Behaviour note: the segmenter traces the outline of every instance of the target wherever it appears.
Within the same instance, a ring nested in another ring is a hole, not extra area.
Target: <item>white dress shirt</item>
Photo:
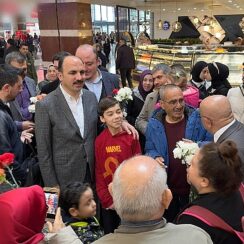
[[[235,119],[227,125],[223,127],[216,132],[215,131],[214,138],[214,142],[218,142],[217,141],[220,137],[230,126],[234,124],[236,120]]]
[[[81,89],[81,91],[78,100],[77,100],[66,92],[63,88],[61,84],[60,83],[60,88],[70,109],[78,126],[80,130],[81,136],[84,137],[84,113],[83,108],[82,97],[83,93]]]
[[[98,77],[93,81],[87,80],[86,79],[85,84],[89,91],[93,92],[96,96],[98,102],[99,102],[102,92],[102,75],[100,71],[98,69]]]

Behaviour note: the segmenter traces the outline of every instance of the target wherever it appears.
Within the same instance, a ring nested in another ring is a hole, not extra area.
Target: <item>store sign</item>
[[[168,21],[164,21],[163,24],[163,30],[169,30],[170,28],[170,23]]]

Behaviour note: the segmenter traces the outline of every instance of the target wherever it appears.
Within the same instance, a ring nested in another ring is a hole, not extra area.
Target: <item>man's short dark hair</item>
[[[16,45],[15,44],[15,43],[14,39],[11,38],[7,40],[8,41],[6,42],[12,46]]]
[[[25,42],[21,42],[19,46],[20,49],[22,46],[26,46],[29,47],[29,45]]]
[[[70,56],[71,54],[69,52],[63,51],[61,51],[57,53],[52,57],[52,61],[54,64],[54,61],[59,61],[66,56]]]
[[[59,199],[59,205],[66,215],[70,216],[69,210],[70,208],[74,208],[78,209],[79,207],[80,198],[83,193],[90,188],[91,188],[89,184],[88,183],[76,182],[72,182],[74,183],[70,183],[63,188],[61,188]]]
[[[63,71],[63,64],[66,57],[71,56],[73,55],[70,54],[68,55],[66,55],[60,58],[58,62],[58,71],[61,72]]]
[[[102,98],[98,105],[98,112],[99,116],[103,116],[105,112],[105,111],[114,106],[117,104],[121,107],[121,106],[118,100],[117,100],[113,97],[104,97],[106,98]]]
[[[4,85],[9,84],[10,86],[14,86],[18,81],[19,70],[20,69],[14,68],[10,66],[5,65],[4,67],[0,67],[0,90],[2,89]]]

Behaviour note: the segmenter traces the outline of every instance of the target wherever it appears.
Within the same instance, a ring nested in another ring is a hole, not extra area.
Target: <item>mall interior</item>
[[[166,0],[111,1],[107,0],[103,1],[59,1],[55,0],[31,1],[26,0],[18,1],[7,1],[1,0],[0,33],[6,40],[12,35],[20,36],[24,33],[40,36],[40,45],[38,42],[38,51],[41,51],[41,60],[36,61],[37,70],[46,69],[55,53],[62,50],[74,53],[77,47],[81,44],[87,43],[92,44],[96,42],[95,34],[99,33],[110,36],[112,32],[116,44],[121,36],[125,37],[128,45],[133,47],[137,64],[134,73],[134,79],[145,69],[151,69],[158,63],[163,61],[168,64],[181,63],[189,71],[196,62],[203,60],[207,62],[216,61],[225,63],[231,70],[229,80],[234,85],[238,85],[241,81],[241,72],[243,44],[235,45],[244,37],[244,2],[240,0],[210,0],[206,1],[196,0],[183,1],[179,0],[172,1]],[[108,67],[111,72],[115,73],[114,56],[111,51],[111,60]],[[43,72],[38,72],[41,80]],[[205,44],[206,38],[209,45]]]

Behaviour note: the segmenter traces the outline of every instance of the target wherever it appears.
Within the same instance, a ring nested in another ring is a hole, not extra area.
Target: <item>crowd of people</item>
[[[207,63],[203,61],[197,62],[192,68],[190,76],[182,65],[176,64],[169,66],[163,63],[155,65],[152,70],[145,70],[141,73],[138,86],[134,87],[130,71],[136,67],[132,48],[126,45],[126,40],[121,38],[117,52],[116,67],[118,74],[109,73],[103,65],[103,56],[107,61],[111,56],[106,46],[111,38],[105,36],[103,46],[98,35],[94,37],[95,46],[85,44],[78,46],[74,55],[64,51],[55,54],[48,68],[45,80],[38,82],[34,75],[35,67],[28,57],[30,53],[26,43],[21,43],[18,49],[14,49],[4,57],[4,64],[0,68],[0,154],[9,152],[15,155],[12,167],[13,176],[21,187],[0,194],[0,226],[3,231],[0,239],[0,243],[126,243],[162,243],[236,244],[243,243],[241,237],[235,233],[243,232],[241,219],[244,214],[243,183],[244,149],[244,94],[243,90],[244,72],[242,78],[243,83],[240,87],[232,88],[228,80],[229,70],[226,65],[218,62]],[[27,187],[26,182],[29,173],[26,169],[26,161],[33,157],[31,148],[36,150],[42,181],[41,186],[55,188],[59,196],[59,205],[54,222],[45,224],[46,210],[44,190],[38,186]],[[190,162],[185,164],[173,154],[177,142],[182,140],[186,143],[195,143],[200,147]],[[201,208],[214,214],[229,226],[229,230],[215,225],[201,215]],[[132,92],[132,100],[122,103],[116,99],[116,94],[121,87],[129,87]],[[30,111],[31,97],[35,97],[39,94],[43,95],[35,105],[34,113]],[[13,178],[7,171],[6,178],[10,184]],[[195,194],[194,200],[189,198],[190,194]]]

